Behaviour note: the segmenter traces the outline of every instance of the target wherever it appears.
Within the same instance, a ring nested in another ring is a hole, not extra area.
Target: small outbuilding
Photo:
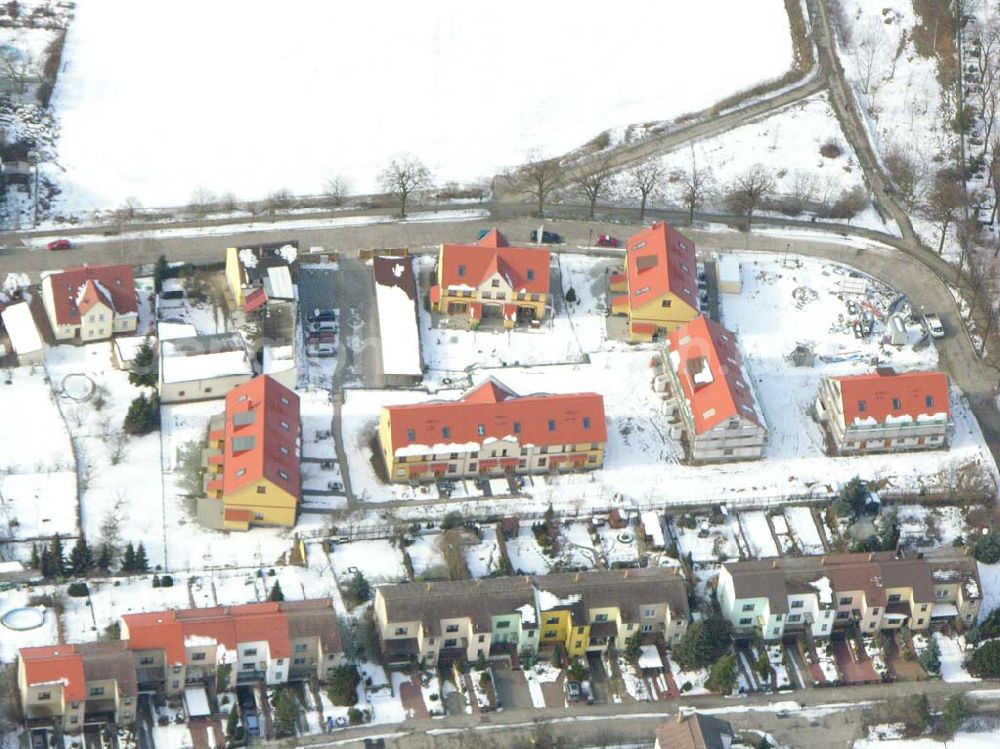
[[[174,403],[225,397],[231,389],[252,379],[253,369],[242,338],[238,333],[217,334],[173,339],[160,341],[160,398],[162,403]]]
[[[0,315],[15,354],[19,365],[41,364],[43,355],[43,343],[27,302],[21,302],[6,307]]]
[[[717,265],[718,277],[718,288],[721,293],[740,294],[742,290],[741,269],[741,265],[738,259],[731,255],[723,255],[719,260]]]

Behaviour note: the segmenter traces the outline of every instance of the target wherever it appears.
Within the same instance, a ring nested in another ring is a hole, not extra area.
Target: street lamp
[[[33,228],[37,228],[38,218],[38,184],[39,180],[38,167],[39,151],[32,150],[27,153],[29,159],[32,161],[34,169],[33,205],[33,217],[32,224]]]

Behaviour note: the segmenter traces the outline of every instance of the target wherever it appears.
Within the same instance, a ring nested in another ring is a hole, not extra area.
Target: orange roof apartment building
[[[255,525],[292,527],[295,523],[301,494],[299,460],[301,432],[298,395],[271,377],[263,375],[232,389],[226,396],[225,412],[211,419],[207,446],[202,456],[207,470],[204,481],[205,495],[198,501],[198,519],[206,526],[222,530],[246,530]]]
[[[890,369],[880,369],[875,373],[825,378],[816,403],[816,414],[825,425],[832,451],[837,454],[893,452],[947,447],[951,416],[947,376],[941,372],[931,371],[897,373]]]
[[[85,342],[109,339],[113,334],[134,332],[138,325],[138,306],[133,270],[129,265],[99,266],[84,266],[50,273],[42,279],[42,301],[54,336],[58,340],[76,340]]]
[[[659,222],[627,239],[624,271],[611,275],[610,291],[619,295],[612,297],[612,314],[628,316],[629,338],[634,341],[649,341],[693,320],[699,313],[697,277],[697,262],[694,242],[665,222]]]
[[[709,462],[756,459],[762,456],[767,430],[752,384],[745,370],[734,334],[703,315],[677,329],[668,335],[660,354],[660,362],[654,362],[654,390],[664,393],[666,416],[678,420],[689,458],[694,462]]]
[[[82,729],[85,719],[109,718],[121,725],[135,721],[138,689],[160,691],[169,696],[181,695],[188,686],[202,686],[216,680],[219,665],[230,665],[230,685],[260,681],[270,685],[317,678],[325,680],[344,658],[337,617],[330,598],[195,609],[185,609],[123,615],[119,641],[23,648],[18,653],[18,685],[27,725],[57,725],[72,733]]]
[[[439,252],[436,283],[430,290],[431,306],[441,314],[466,318],[475,327],[484,319],[501,321],[504,328],[512,328],[517,324],[528,324],[543,319],[547,313],[550,289],[550,253],[544,249],[511,247],[503,235],[496,228],[487,233],[475,244],[442,244]]]
[[[490,377],[455,400],[382,407],[379,430],[380,447],[389,478],[392,482],[416,482],[470,477],[592,469],[602,466],[607,436],[603,398],[595,393],[519,395],[495,379]]]

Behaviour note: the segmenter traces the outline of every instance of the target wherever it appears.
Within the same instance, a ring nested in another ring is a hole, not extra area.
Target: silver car
[[[924,315],[924,323],[927,331],[933,339],[940,339],[945,337],[945,329],[938,315],[934,313],[928,313]]]

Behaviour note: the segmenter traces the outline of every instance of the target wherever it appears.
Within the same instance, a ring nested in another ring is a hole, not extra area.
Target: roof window
[[[416,439],[415,430],[411,429],[407,429],[407,439],[412,442]]]
[[[862,413],[866,412],[867,408],[867,406],[866,401],[862,400],[858,400],[858,411]]]
[[[934,398],[932,395],[928,395],[926,396],[925,397],[925,405],[929,408],[934,406]]]
[[[232,448],[233,452],[242,452],[252,450],[255,445],[255,436],[250,436],[234,437],[232,440]]]
[[[548,431],[552,432],[556,431],[556,420],[554,419],[549,419],[548,422]]]

